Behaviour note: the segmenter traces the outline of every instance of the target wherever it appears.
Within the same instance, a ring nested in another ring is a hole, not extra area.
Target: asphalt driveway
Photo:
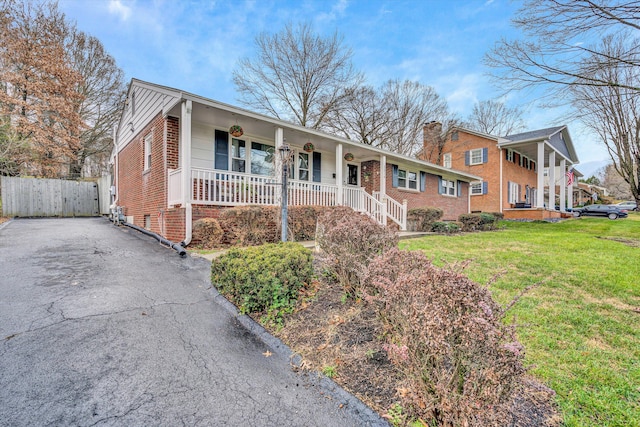
[[[209,263],[203,259],[179,257],[176,252],[133,230],[115,226],[101,218],[77,219],[19,219],[0,226],[0,426],[180,425],[233,426],[341,426],[386,425],[382,420],[327,381],[293,372],[287,357],[241,325],[236,316],[223,307],[209,283]]]

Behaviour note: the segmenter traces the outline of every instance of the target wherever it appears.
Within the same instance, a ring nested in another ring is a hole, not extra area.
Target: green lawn
[[[503,273],[489,285],[495,298],[504,305],[528,285],[539,284],[525,295],[512,310],[509,319],[519,324],[519,337],[527,351],[527,362],[531,367],[531,373],[555,390],[566,426],[640,426],[640,214],[634,213],[627,219],[613,221],[599,218],[584,218],[555,223],[526,223],[504,222],[502,231],[445,236],[434,236],[402,241],[399,246],[404,249],[422,250],[439,265],[461,261],[470,261],[464,273],[479,283],[487,283],[499,273]]]

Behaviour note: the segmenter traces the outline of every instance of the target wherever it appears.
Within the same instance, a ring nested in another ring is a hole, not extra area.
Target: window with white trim
[[[451,153],[447,153],[443,155],[443,166],[446,168],[451,168],[452,166],[452,157]]]
[[[232,143],[231,147],[232,171],[242,173],[246,172],[246,152],[247,154],[246,146],[246,142],[232,137]]]
[[[509,199],[508,203],[514,204],[519,202],[519,186],[517,183],[513,182],[509,182]]]
[[[481,195],[483,194],[482,187],[482,181],[476,181],[470,183],[470,189],[471,195]]]
[[[456,196],[456,183],[455,181],[443,179],[442,182],[443,189],[445,194],[452,196]]]
[[[149,133],[144,139],[144,169],[145,171],[150,169],[151,167],[151,159],[152,137],[152,133]]]
[[[418,174],[415,172],[398,169],[398,188],[404,188],[408,189],[417,190],[418,188]]]
[[[475,165],[484,163],[483,162],[483,151],[481,147],[480,149],[476,149],[470,150],[469,163],[471,165]]]
[[[298,180],[309,181],[309,154],[304,152],[298,152]]]

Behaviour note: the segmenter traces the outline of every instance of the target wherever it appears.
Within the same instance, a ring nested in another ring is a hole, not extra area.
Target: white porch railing
[[[173,170],[170,169],[168,172],[168,187],[167,202],[169,206],[173,206],[182,203],[182,193],[181,186],[182,176],[181,169]]]
[[[386,215],[399,225],[400,230],[406,230],[407,224],[407,205],[404,203],[400,203],[394,199],[387,196],[384,197],[386,203],[380,201],[381,195],[379,191],[373,192],[373,197],[378,201],[386,205]]]
[[[280,203],[281,186],[273,177],[203,169],[192,168],[191,173],[192,203],[208,205],[236,206],[243,205],[276,205]],[[328,206],[344,205],[350,207],[356,211],[365,213],[381,224],[387,225],[387,216],[400,225],[401,230],[406,230],[406,206],[388,197],[382,202],[378,194],[370,195],[362,187],[342,187],[342,201],[340,201],[339,186],[335,185],[293,180],[289,182],[288,195],[289,205],[305,205]],[[168,206],[182,203],[182,170],[168,170]]]

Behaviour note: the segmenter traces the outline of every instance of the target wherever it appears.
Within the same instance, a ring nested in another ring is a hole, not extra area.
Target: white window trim
[[[483,193],[482,189],[483,185],[483,181],[475,181],[469,183],[470,194],[473,196],[478,195],[482,195]],[[474,192],[474,185],[479,185],[479,192]]]
[[[144,171],[148,171],[151,167],[152,144],[153,138],[153,132],[149,132],[144,138],[144,148],[143,152],[144,158]]]
[[[248,166],[250,168],[249,158],[250,156],[250,146],[247,145],[252,143],[245,138],[238,137],[237,138],[230,135],[229,146],[229,161],[228,170],[233,173],[247,173]],[[244,158],[240,157],[234,157],[233,142],[234,139],[244,142],[245,156]],[[233,160],[237,159],[245,161],[245,172],[239,172],[233,170]]]
[[[469,165],[479,165],[483,163],[483,151],[482,147],[477,149],[473,149],[469,151]],[[479,151],[479,161],[475,162],[474,161],[474,153],[478,153]]]
[[[312,181],[312,170],[313,172],[312,163],[312,154],[307,152],[296,150],[295,157],[296,162],[295,163],[295,174],[297,180],[308,182],[308,181]],[[307,155],[307,169],[300,168],[299,164],[300,154]],[[306,170],[307,174],[307,179],[303,181],[300,177],[300,170]]]
[[[443,167],[448,168],[452,168],[452,155],[451,153],[447,153],[443,155]]]
[[[445,191],[442,195],[450,197],[458,197],[457,185],[457,181],[455,180],[451,180],[444,178],[442,178],[442,186],[444,187]],[[453,190],[453,194],[450,194],[448,190],[452,188]],[[449,185],[452,184],[452,187]]]
[[[398,189],[403,191],[416,192],[420,192],[420,172],[414,171],[407,169],[402,169],[398,168]],[[415,174],[416,178],[415,180],[409,180],[409,174],[411,173]],[[414,181],[416,184],[416,188],[410,188],[409,183]],[[405,172],[405,177],[401,179],[400,174],[401,172]],[[406,185],[401,185],[400,180],[404,179]]]
[[[518,183],[514,182],[509,183],[510,187],[510,191],[509,189],[510,195],[510,199],[507,203],[513,204],[518,203],[520,198],[519,191],[519,187]]]

